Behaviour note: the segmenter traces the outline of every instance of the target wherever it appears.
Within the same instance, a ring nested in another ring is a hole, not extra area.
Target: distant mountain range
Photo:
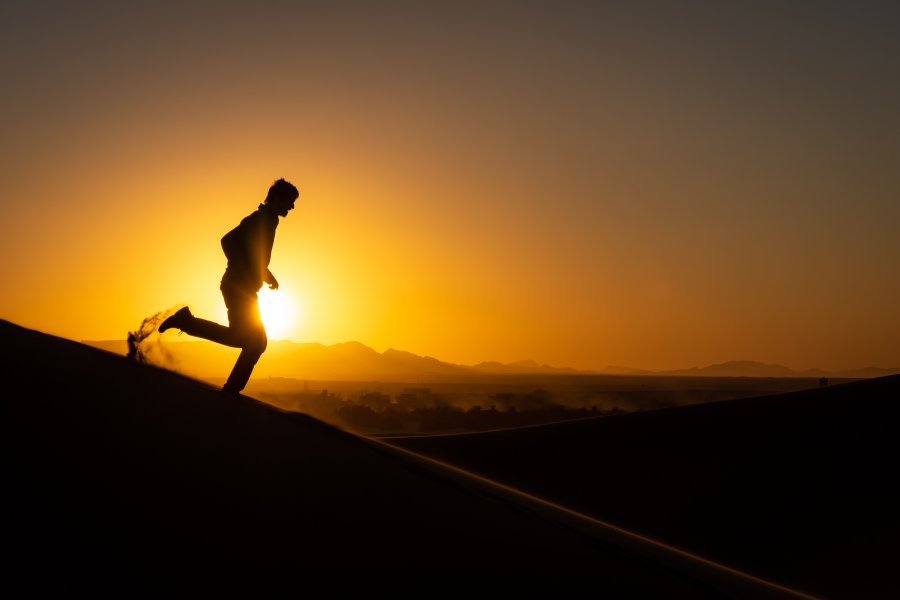
[[[581,370],[565,367],[556,367],[528,360],[509,363],[483,362],[470,366],[450,363],[392,348],[380,353],[358,342],[350,342],[328,345],[287,341],[273,341],[254,370],[254,377],[286,377],[300,379],[343,380],[384,380],[401,378],[410,380],[445,379],[483,375],[612,375],[653,376],[732,377],[798,377],[871,378],[900,373],[900,368],[867,368],[843,371],[825,371],[817,369],[798,371],[779,365],[750,361],[733,361],[702,367],[665,371],[651,371],[619,366],[609,366],[601,370]],[[238,350],[203,341],[151,340],[147,350],[156,363],[199,377],[223,377],[229,372],[237,356]],[[126,354],[125,340],[83,341],[89,345],[119,354]]]
[[[819,369],[811,369],[799,371],[780,365],[746,360],[742,361],[730,361],[703,367],[694,367],[686,369],[663,371],[651,371],[621,367],[610,366],[599,373],[608,374],[635,375],[680,376],[719,377],[800,377],[869,378],[900,374],[900,368],[884,368],[870,367],[851,370],[837,371],[827,371]]]

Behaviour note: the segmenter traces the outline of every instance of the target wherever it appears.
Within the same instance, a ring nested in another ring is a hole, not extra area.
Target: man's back
[[[276,230],[278,223],[278,215],[274,214],[264,205],[260,205],[258,209],[243,219],[240,224],[226,234],[220,241],[228,262],[225,276],[229,281],[258,290],[262,285],[270,259]]]

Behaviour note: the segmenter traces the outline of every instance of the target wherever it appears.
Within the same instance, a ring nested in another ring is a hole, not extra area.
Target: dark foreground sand
[[[270,589],[300,594],[324,590],[408,591],[415,577],[430,576],[429,586],[458,586],[460,577],[473,574],[504,574],[503,591],[533,590],[541,576],[565,576],[551,583],[559,596],[575,588],[571,577],[588,577],[591,594],[612,597],[786,597],[791,594],[695,569],[677,569],[646,552],[610,543],[571,519],[557,518],[552,511],[537,511],[510,496],[365,440],[304,416],[282,412],[248,398],[224,396],[214,387],[170,372],[131,362],[123,357],[0,321],[4,439],[3,578],[8,590],[24,584],[28,596],[48,590],[107,591],[126,597],[147,589],[170,594],[251,591],[255,597]]]
[[[812,390],[496,432],[387,439],[390,443],[452,463],[598,518],[781,583],[828,598],[899,598],[900,586],[895,567],[900,553],[900,496],[895,483],[900,446],[897,430],[900,413],[900,375]]]

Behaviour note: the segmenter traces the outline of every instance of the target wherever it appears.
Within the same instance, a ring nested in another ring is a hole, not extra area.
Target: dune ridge
[[[74,342],[1,322],[3,375],[20,391],[3,401],[9,443],[7,484],[10,515],[5,542],[12,557],[4,567],[10,581],[27,577],[35,589],[53,585],[53,578],[33,578],[48,566],[69,585],[147,585],[179,579],[198,587],[281,584],[302,573],[303,577],[395,572],[408,576],[461,574],[505,575],[514,585],[540,575],[593,577],[595,589],[640,594],[722,598],[721,583],[704,580],[608,542],[495,494],[417,462],[373,447],[374,443],[302,415],[286,413],[245,397],[226,397],[213,386]],[[785,591],[767,588],[772,597],[782,597]]]
[[[430,456],[646,535],[795,588],[833,598],[895,598],[900,592],[891,564],[900,535],[895,513],[900,497],[890,479],[900,447],[895,431],[900,393],[900,375],[788,393],[716,402],[483,433],[381,438],[388,443]]]

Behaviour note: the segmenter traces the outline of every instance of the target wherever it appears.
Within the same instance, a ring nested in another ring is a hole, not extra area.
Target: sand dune
[[[271,586],[305,590],[315,580],[343,588],[363,585],[370,591],[391,590],[417,576],[456,577],[473,574],[510,576],[505,588],[528,585],[539,575],[590,576],[592,591],[628,596],[720,598],[725,587],[740,591],[724,597],[784,597],[774,588],[689,574],[644,554],[609,543],[547,509],[531,510],[528,504],[466,476],[411,457],[301,415],[284,413],[246,397],[227,397],[208,384],[129,360],[117,355],[0,321],[3,374],[9,386],[3,402],[7,447],[4,577],[8,585],[26,582],[33,593],[48,587],[130,590],[155,588],[201,592],[248,585],[257,593]]]
[[[900,537],[897,514],[900,497],[892,482],[900,449],[897,433],[900,375],[804,391],[487,433],[387,439],[390,443],[444,460],[583,512],[800,589],[835,598],[898,597],[900,593],[893,564]]]

